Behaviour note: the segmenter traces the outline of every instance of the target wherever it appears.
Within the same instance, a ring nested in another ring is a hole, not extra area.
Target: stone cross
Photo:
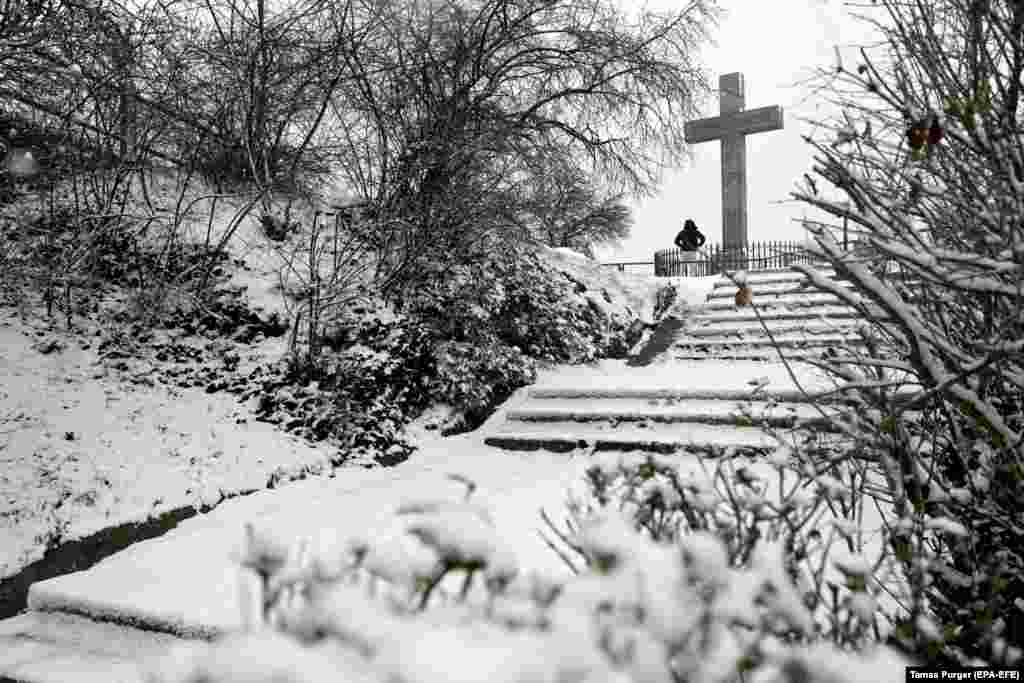
[[[719,79],[720,101],[720,115],[686,123],[684,129],[685,141],[692,144],[714,140],[721,140],[721,169],[723,242],[726,249],[747,245],[746,135],[782,129],[784,125],[783,110],[778,106],[769,106],[745,111],[744,83],[742,73],[722,74]]]

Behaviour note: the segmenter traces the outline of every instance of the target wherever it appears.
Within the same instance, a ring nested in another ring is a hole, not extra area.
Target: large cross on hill
[[[691,144],[721,139],[722,221],[724,246],[729,249],[746,245],[748,240],[747,224],[746,141],[745,135],[782,129],[784,124],[782,107],[770,106],[745,111],[744,81],[741,73],[736,72],[723,75],[719,77],[720,103],[720,115],[686,123],[684,129],[685,141]]]

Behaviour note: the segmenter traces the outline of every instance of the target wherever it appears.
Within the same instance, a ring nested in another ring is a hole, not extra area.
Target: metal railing
[[[750,243],[740,246],[714,244],[706,246],[696,252],[684,252],[679,249],[660,250],[654,254],[654,275],[659,276],[685,276],[699,277],[717,274],[724,270],[749,270],[753,271],[787,267],[799,263],[812,263],[813,257],[800,242],[790,241],[767,241]]]
[[[629,262],[624,262],[602,263],[602,266],[615,266],[619,272],[625,272],[627,266],[647,266],[654,265],[654,261],[644,261],[642,262],[633,261]]]

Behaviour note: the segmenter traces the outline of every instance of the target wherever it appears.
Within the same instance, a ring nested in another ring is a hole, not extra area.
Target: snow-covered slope
[[[0,321],[0,454],[0,578],[8,577],[42,556],[49,546],[84,537],[106,527],[147,520],[171,509],[215,504],[226,496],[263,488],[276,471],[283,480],[307,470],[327,470],[333,449],[323,444],[313,446],[263,423],[255,422],[233,394],[167,386],[154,382],[153,364],[144,359],[124,358],[100,350],[100,336],[67,333],[38,322],[27,321],[4,311]],[[247,362],[280,354],[281,340],[272,339],[248,348]],[[196,342],[197,353],[212,358],[217,355]]]
[[[636,273],[620,272],[614,267],[605,266],[587,257],[565,248],[544,248],[541,252],[543,258],[549,263],[586,287],[585,291],[576,295],[587,298],[610,315],[636,318],[647,324],[656,323],[655,310],[660,292],[671,286],[676,290],[673,311],[677,313],[703,302],[717,278],[663,278]]]

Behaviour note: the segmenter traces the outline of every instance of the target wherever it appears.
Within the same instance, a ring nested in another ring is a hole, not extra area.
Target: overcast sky
[[[858,45],[867,45],[877,34],[871,26],[850,17],[841,0],[719,0],[719,4],[726,12],[710,35],[717,44],[703,47],[699,60],[710,69],[712,87],[717,88],[719,74],[738,71],[744,74],[747,109],[780,104],[784,109],[785,129],[747,136],[748,233],[750,241],[800,239],[805,235],[798,221],[803,216],[820,217],[824,215],[788,198],[796,183],[812,166],[813,149],[800,138],[812,132],[813,126],[796,118],[824,119],[832,109],[812,95],[807,81],[815,67],[830,68],[836,64],[834,46],[839,46],[846,66],[851,64]],[[685,217],[693,218],[710,242],[721,242],[720,142],[716,141],[694,145],[692,163],[666,174],[659,196],[635,203],[632,236],[618,249],[602,249],[597,252],[602,261],[651,261],[655,250],[669,248]],[[713,93],[701,115],[718,115],[718,92]],[[649,3],[652,8],[681,7],[686,0],[656,0]]]

